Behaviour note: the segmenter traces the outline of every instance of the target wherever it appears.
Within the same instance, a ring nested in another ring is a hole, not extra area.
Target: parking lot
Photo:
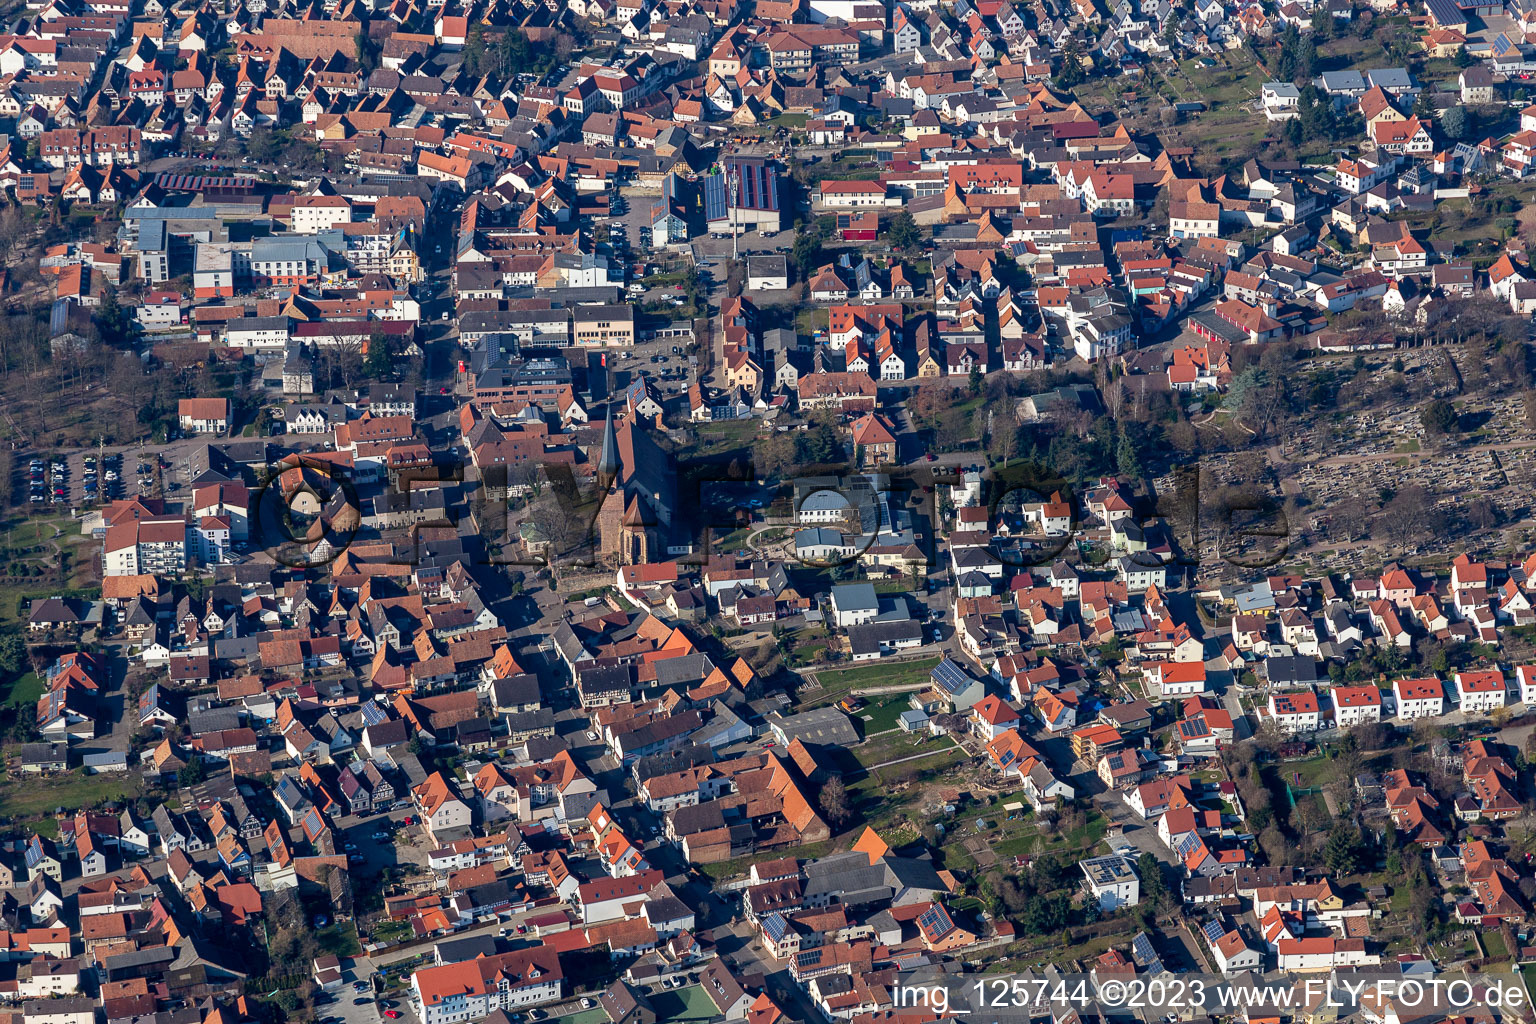
[[[126,480],[122,479],[124,458],[120,453],[75,452],[32,456],[27,461],[27,501],[32,506],[55,505],[73,509],[105,502],[133,492],[135,464],[129,462]]]
[[[17,456],[17,500],[35,509],[48,506],[80,510],[125,497],[161,497],[186,498],[193,469],[192,456],[209,444],[232,441],[232,438],[209,436],[183,438],[160,445],[139,444],[70,449],[63,451],[44,450]]]

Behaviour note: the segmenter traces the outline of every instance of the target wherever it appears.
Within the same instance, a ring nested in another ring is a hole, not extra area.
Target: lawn
[[[713,543],[726,553],[737,550],[745,546],[748,537],[752,529],[743,527],[732,531],[716,538]]]
[[[773,859],[771,854],[753,854],[741,858],[710,864],[698,865],[699,870],[715,879],[726,879],[745,873],[753,864]],[[827,841],[795,847],[793,852],[796,857],[806,860],[812,860],[826,855],[832,851],[832,843]]]
[[[405,941],[412,937],[414,931],[406,921],[391,921],[385,920],[374,926],[369,939],[373,942],[388,945]]]
[[[1319,786],[1335,781],[1338,777],[1340,770],[1336,761],[1324,755],[1318,755],[1303,761],[1285,762],[1275,765],[1274,769],[1279,780],[1295,789],[1306,789]],[[1296,781],[1299,774],[1300,782]]]
[[[863,728],[866,736],[897,728],[899,716],[910,708],[909,697],[904,694],[897,694],[871,700],[857,717],[863,718]]]
[[[28,672],[17,677],[7,685],[2,704],[15,707],[34,705],[44,692],[45,684],[41,677],[34,672]]]
[[[1164,130],[1164,142],[1170,146],[1188,146],[1194,148],[1196,162],[1213,168],[1230,163],[1238,163],[1259,151],[1260,141],[1269,134],[1269,123],[1248,105],[1259,96],[1260,87],[1270,76],[1244,52],[1234,51],[1218,57],[1214,67],[1202,67],[1197,59],[1181,61],[1171,73],[1165,74],[1160,67],[1138,91],[1144,94],[1155,93],[1168,102],[1204,102],[1207,109],[1190,116],[1181,124]]]
[[[825,331],[829,326],[829,311],[824,308],[804,308],[798,312],[795,319],[797,334],[804,336],[813,336],[817,330]]]
[[[1058,833],[1050,839],[1048,847],[1062,846],[1072,850],[1090,850],[1097,846],[1103,839],[1108,826],[1108,820],[1097,811],[1089,810],[1086,823],[1073,831],[1065,833]]]
[[[896,732],[877,737],[851,748],[851,752],[861,765],[866,768],[929,750],[936,752],[946,749],[952,749],[952,744],[946,740],[934,739],[925,740],[918,735]]]
[[[696,985],[674,990],[664,990],[649,997],[656,1014],[657,1024],[670,1024],[674,1022],[697,1021],[704,1022],[720,1019],[714,1003],[701,986]]]
[[[352,957],[360,955],[362,951],[358,939],[355,925],[351,922],[337,922],[315,931],[315,937],[321,949],[339,957]]]
[[[606,1012],[600,1005],[591,1009],[551,1019],[551,1024],[608,1024],[609,1018]]]
[[[74,811],[139,795],[142,780],[136,775],[128,774],[114,776],[106,774],[88,775],[71,772],[54,777],[7,777],[0,785],[0,815],[21,819],[51,815],[59,806]]]
[[[789,665],[798,667],[812,664],[819,652],[826,649],[828,645],[827,639],[823,638],[801,641],[797,640],[790,646],[788,660]]]
[[[23,610],[23,604],[43,600],[52,596],[96,600],[100,598],[100,586],[90,586],[90,580],[85,580],[86,585],[78,587],[64,587],[57,584],[44,584],[22,590],[0,594],[0,629],[21,627],[29,612]],[[73,573],[70,582],[77,582]],[[76,559],[77,567],[83,563]]]
[[[819,671],[818,676],[824,691],[817,699],[824,700],[855,688],[874,687],[915,686],[927,683],[933,669],[942,660],[936,656],[911,661],[897,662],[887,662],[883,659],[877,664],[832,671]]]
[[[755,420],[724,421],[710,425],[697,431],[697,448],[700,453],[706,455],[718,455],[737,450],[742,450],[756,438],[759,424]]]

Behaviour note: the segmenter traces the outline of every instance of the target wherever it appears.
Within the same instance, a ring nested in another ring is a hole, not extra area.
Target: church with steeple
[[[615,422],[613,406],[608,407],[597,466],[597,485],[602,497],[597,518],[599,554],[620,564],[639,564],[666,558],[677,500],[675,465],[671,456],[662,450],[630,414]]]

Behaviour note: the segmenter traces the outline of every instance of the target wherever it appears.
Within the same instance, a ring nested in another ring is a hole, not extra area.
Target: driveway
[[[1115,791],[1106,791],[1092,796],[1093,803],[1114,823],[1122,827],[1121,838],[1106,841],[1110,848],[1127,845],[1136,849],[1138,856],[1142,853],[1151,853],[1162,862],[1172,867],[1179,866],[1172,852],[1160,840],[1152,823],[1145,821],[1129,808],[1121,794]]]
[[[336,1018],[349,1024],[379,1024],[384,1020],[377,1003],[368,990],[360,992],[354,989],[354,982],[367,982],[371,983],[376,971],[365,957],[343,962],[343,984],[330,994],[334,1001],[316,1008],[323,1018]]]

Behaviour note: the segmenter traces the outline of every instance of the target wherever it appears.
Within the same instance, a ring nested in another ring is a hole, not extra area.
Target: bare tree
[[[1407,546],[1424,532],[1430,520],[1431,499],[1424,487],[1417,485],[1410,485],[1397,492],[1386,506],[1382,521],[1387,535],[1397,547],[1402,548]]]

